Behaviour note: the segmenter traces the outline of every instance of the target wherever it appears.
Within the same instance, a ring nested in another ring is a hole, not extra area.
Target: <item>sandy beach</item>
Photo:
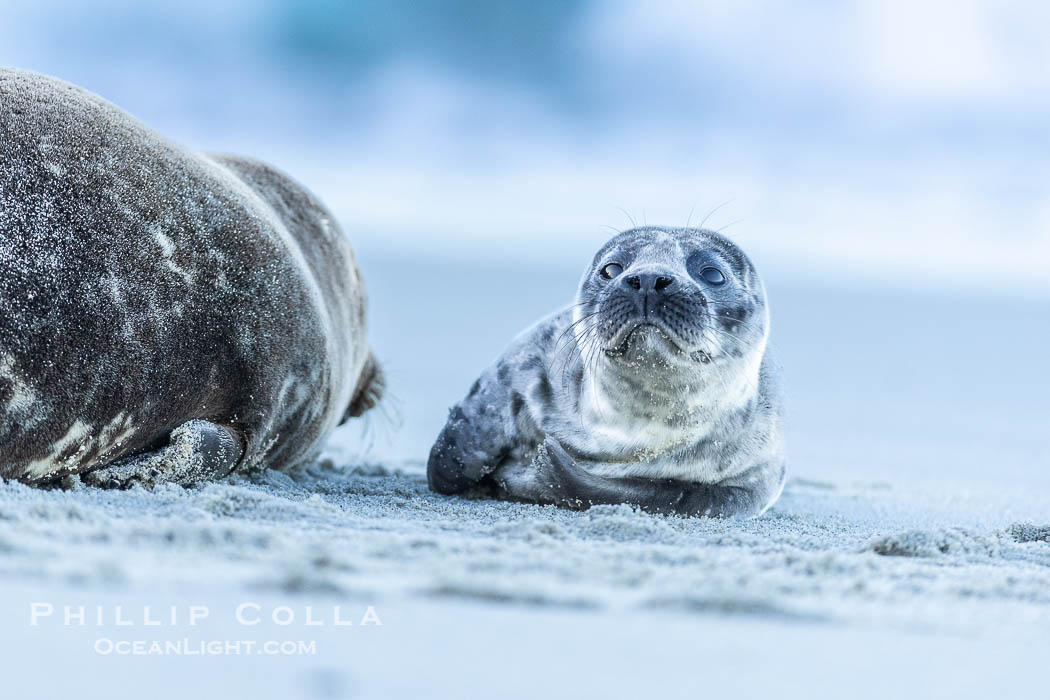
[[[404,280],[419,279],[425,264],[364,254],[362,263],[371,272],[377,352],[388,362],[394,398],[382,416],[337,433],[320,463],[288,474],[264,471],[194,488],[41,490],[10,482],[0,487],[0,576],[5,592],[3,652],[18,697],[50,697],[79,688],[85,674],[119,673],[126,690],[179,698],[235,667],[243,694],[258,697],[482,696],[496,686],[504,697],[576,696],[581,675],[595,691],[646,693],[658,685],[667,697],[754,690],[786,697],[847,694],[859,698],[911,691],[937,678],[935,697],[975,697],[994,691],[1033,692],[1042,685],[1040,660],[1050,651],[1050,514],[1045,432],[1039,432],[1038,391],[1047,392],[1031,325],[1005,323],[1001,338],[1012,361],[992,366],[968,352],[945,357],[942,347],[965,343],[985,304],[1005,319],[1045,311],[1042,301],[976,299],[968,304],[926,296],[919,306],[941,324],[928,331],[919,315],[904,333],[901,298],[862,289],[834,295],[786,286],[773,271],[774,336],[791,385],[791,478],[781,500],[760,519],[729,521],[652,516],[622,505],[577,512],[519,504],[446,498],[427,491],[423,459],[447,407],[510,336],[503,329],[522,325],[575,285],[569,266],[539,271],[541,293],[513,305],[496,293],[482,300],[454,285],[426,298]],[[186,656],[106,653],[107,642],[173,640],[312,640],[315,653],[273,657],[241,653],[191,661]],[[440,328],[444,338],[470,335],[472,343],[419,346],[412,337]],[[87,624],[65,623],[65,608],[87,605]],[[187,626],[187,610],[196,604],[210,611],[200,625]],[[244,625],[232,612],[246,602],[259,624]],[[858,311],[831,325],[821,321],[847,304]],[[175,624],[145,623],[173,608],[180,614]],[[272,610],[290,608],[289,624],[274,622]],[[34,602],[53,607],[31,625]],[[381,624],[360,624],[370,606]],[[117,624],[113,608],[119,605],[130,626]],[[478,315],[495,319],[491,328],[477,328]],[[489,265],[491,280],[507,272]],[[893,320],[898,333],[880,332]],[[439,308],[470,311],[440,315]]]

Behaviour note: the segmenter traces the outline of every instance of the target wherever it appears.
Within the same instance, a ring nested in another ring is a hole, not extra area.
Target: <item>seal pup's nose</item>
[[[663,272],[648,272],[627,276],[624,281],[628,286],[636,290],[643,291],[655,290],[659,292],[673,285],[675,280],[669,273]]]

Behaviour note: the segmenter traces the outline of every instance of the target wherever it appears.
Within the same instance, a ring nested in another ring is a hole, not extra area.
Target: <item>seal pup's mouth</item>
[[[652,346],[662,345],[665,350],[669,348],[677,352],[687,352],[676,340],[673,334],[656,322],[648,321],[627,322],[613,337],[605,348],[605,352],[608,356],[615,357],[623,356],[631,346],[643,343]]]
[[[711,356],[702,349],[690,350],[668,329],[658,322],[652,320],[627,322],[613,337],[603,351],[608,357],[621,358],[633,347],[637,347],[639,352],[650,350],[660,353],[670,352],[674,354],[686,355],[696,361],[706,364],[711,361]]]

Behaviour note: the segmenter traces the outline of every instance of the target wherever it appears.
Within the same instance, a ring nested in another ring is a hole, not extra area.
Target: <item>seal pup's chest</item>
[[[599,407],[582,400],[580,413],[572,420],[556,423],[550,431],[577,460],[581,467],[597,475],[616,478],[633,477],[679,479],[704,482],[724,476],[723,460],[718,459],[722,442],[713,435],[714,427],[719,424],[713,412],[694,407],[687,411],[680,407],[656,406],[650,415],[639,415],[609,406]]]

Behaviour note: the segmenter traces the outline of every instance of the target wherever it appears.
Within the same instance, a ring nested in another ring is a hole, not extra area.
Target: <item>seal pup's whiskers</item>
[[[712,215],[735,200],[732,198],[726,200],[710,210],[703,220],[699,223],[698,228],[703,228]],[[688,223],[687,226],[688,229]]]
[[[637,227],[636,221],[634,219],[627,211],[627,210],[621,207],[614,207],[623,213],[631,223],[632,227]]]

